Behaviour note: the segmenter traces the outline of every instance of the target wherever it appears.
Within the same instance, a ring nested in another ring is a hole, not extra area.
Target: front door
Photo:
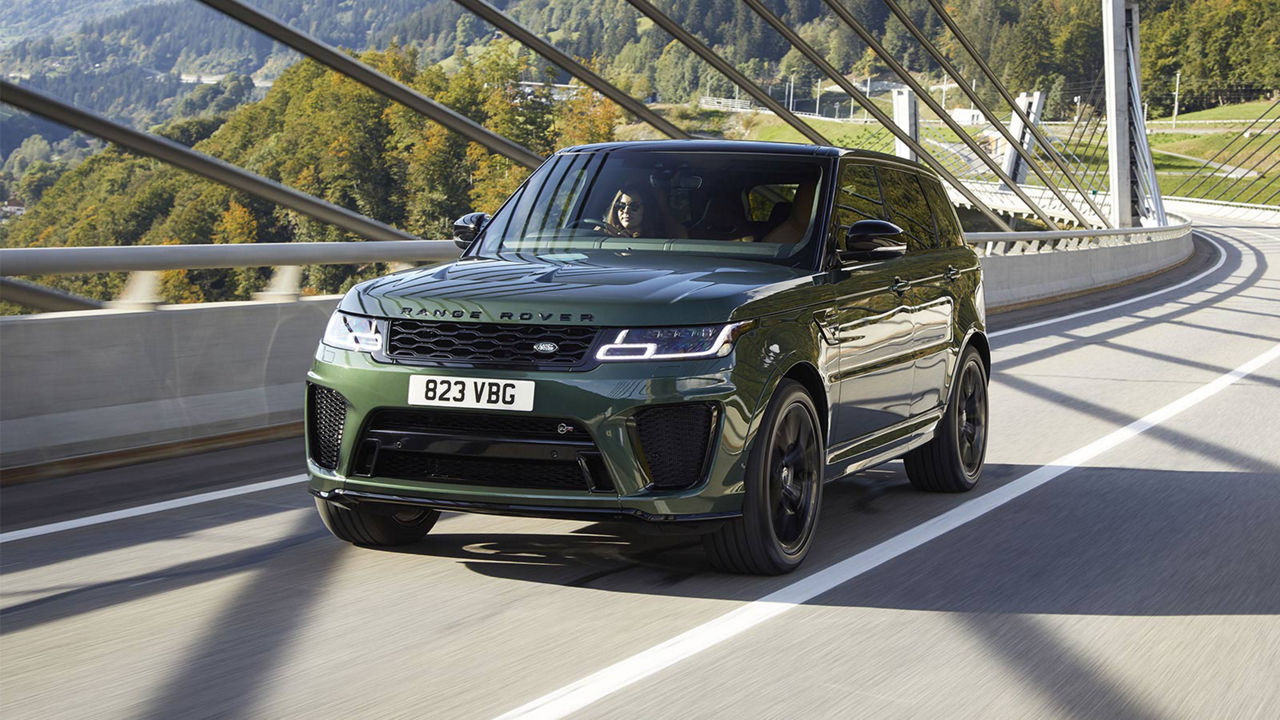
[[[964,265],[965,250],[959,246],[959,229],[949,204],[944,208],[936,208],[926,189],[942,194],[941,184],[927,179],[923,183],[916,173],[893,169],[880,169],[880,181],[891,221],[903,228],[911,286],[906,298],[915,330],[913,345],[916,358],[910,414],[914,416],[923,415],[944,406],[948,378],[955,362],[954,349],[958,344],[954,338],[956,264]],[[952,245],[945,242],[954,236]]]
[[[914,368],[912,353],[914,327],[911,315],[904,300],[910,284],[903,276],[909,263],[906,257],[877,262],[840,266],[831,271],[836,300],[819,321],[827,338],[836,348],[838,360],[831,382],[836,388],[832,419],[831,448],[833,455],[909,418]],[[841,248],[849,226],[861,219],[888,219],[874,167],[846,160],[841,163],[830,228],[832,247]]]

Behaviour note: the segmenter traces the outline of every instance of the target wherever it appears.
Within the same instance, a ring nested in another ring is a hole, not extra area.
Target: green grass
[[[1179,113],[1178,120],[1183,121],[1212,120],[1230,122],[1251,122],[1259,117],[1274,103],[1271,99],[1230,105],[1225,105],[1205,110],[1188,113]],[[1276,106],[1266,115],[1268,119],[1280,116],[1280,106]],[[1172,120],[1171,116],[1156,119],[1158,120]]]

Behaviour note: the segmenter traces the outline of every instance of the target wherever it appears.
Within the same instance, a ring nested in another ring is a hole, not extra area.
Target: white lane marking
[[[1186,286],[1194,283],[1213,273],[1225,263],[1226,255],[1224,248],[1216,241],[1203,231],[1197,231],[1202,233],[1207,241],[1215,247],[1218,252],[1218,261],[1209,269],[1187,280],[1172,286],[1104,306],[1049,319],[989,333],[988,337],[993,338],[1008,334],[1068,321],[1139,302]]]
[[[233,497],[281,487],[305,481],[308,477],[303,474],[193,495],[95,515],[18,530],[0,533],[0,544],[110,522]]]
[[[582,709],[611,694],[735,636],[820,595],[985,514],[1087,462],[1209,398],[1280,356],[1280,343],[1248,362],[1149,414],[1007,484],[783,588],[506,713],[498,720],[560,718]]]

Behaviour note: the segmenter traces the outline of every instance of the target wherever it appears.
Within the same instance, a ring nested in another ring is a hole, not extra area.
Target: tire
[[[742,516],[726,522],[713,533],[704,536],[704,547],[713,566],[722,571],[742,574],[775,575],[790,572],[800,565],[810,549],[820,511],[825,461],[824,440],[816,408],[810,396],[798,382],[784,378],[774,393],[758,431],[747,463]]]
[[[341,540],[358,545],[391,547],[409,544],[419,541],[433,526],[441,514],[436,510],[391,506],[348,507],[317,498],[316,507],[323,522],[332,534]]]
[[[988,381],[986,369],[978,352],[971,347],[966,349],[957,368],[947,408],[935,431],[934,437],[926,444],[907,453],[903,458],[909,480],[916,489],[931,492],[967,492],[979,482],[985,457],[988,435]]]

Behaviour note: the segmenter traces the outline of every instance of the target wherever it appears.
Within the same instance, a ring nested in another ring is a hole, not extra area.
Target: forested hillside
[[[284,72],[262,101],[243,106],[227,115],[179,121],[163,133],[196,149],[424,237],[443,237],[453,219],[471,209],[494,210],[528,172],[356,84],[311,62],[299,62]],[[7,247],[320,241],[356,239],[343,232],[160,163],[110,147],[63,175],[24,216],[0,227],[3,244]],[[619,118],[614,107],[588,92],[566,102],[554,102],[547,90],[528,91],[517,83],[529,70],[529,58],[506,41],[497,41],[449,76],[437,67],[420,68],[414,51],[367,52],[362,57],[384,72],[542,154],[564,145],[609,140]],[[192,301],[246,298],[265,281],[262,272],[209,270],[168,273],[163,290],[171,301]],[[337,292],[357,277],[385,268],[309,267],[305,287],[314,292]],[[110,298],[121,289],[122,275],[45,278],[50,284],[94,297]]]
[[[27,39],[0,53],[5,71],[30,75],[21,82],[141,127],[159,123],[167,134],[216,156],[423,236],[443,237],[451,220],[468,209],[493,209],[527,174],[349,81],[302,61],[258,34],[191,1],[149,6],[85,24],[73,35]],[[0,225],[0,242],[8,246],[108,245],[345,239],[344,233],[113,148],[74,165],[95,148],[24,115],[0,108],[0,149],[8,155],[0,176],[0,193],[14,193],[30,205],[25,217]],[[527,91],[518,81],[564,79],[449,0],[255,0],[253,4],[338,46],[375,48],[364,56],[413,87],[538,151],[610,137],[622,119],[615,108],[586,92],[569,102],[553,102],[548,90]],[[1270,95],[1280,84],[1280,0],[1150,0],[1141,6],[1144,91],[1154,117],[1171,105],[1174,73],[1182,71],[1182,111]],[[1101,83],[1101,21],[1099,0],[950,0],[951,12],[1009,89],[1048,91],[1047,117],[1070,117],[1077,95],[1086,98]],[[730,83],[622,0],[496,0],[495,5],[569,53],[588,60],[631,95],[678,108],[702,95],[733,95]],[[816,86],[817,71],[739,0],[661,0],[658,5],[760,83],[777,90],[792,79],[801,98]],[[850,77],[886,77],[884,67],[820,0],[769,0],[770,6]],[[936,65],[879,0],[843,1],[925,85],[945,80]],[[263,281],[261,272],[193,271],[168,275],[165,291],[172,300],[244,298]],[[974,65],[924,0],[897,0],[965,73],[976,77]],[[366,269],[311,268],[306,281],[311,291],[337,291]],[[61,278],[50,283],[99,298],[116,292],[122,277]],[[176,72],[229,73],[219,84],[194,87],[177,81]],[[249,75],[272,76],[283,69],[273,88],[258,102]],[[979,82],[977,91],[995,101],[990,83]],[[968,102],[952,92],[951,105]]]

